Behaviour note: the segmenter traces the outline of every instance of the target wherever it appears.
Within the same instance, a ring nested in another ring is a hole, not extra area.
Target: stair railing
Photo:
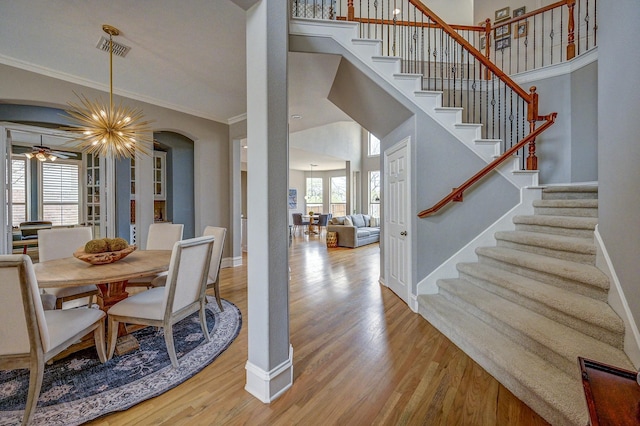
[[[442,91],[444,106],[462,108],[462,122],[482,124],[480,138],[501,143],[502,158],[488,165],[484,175],[511,156],[517,153],[521,159],[521,169],[537,170],[537,159],[535,151],[535,138],[555,121],[555,113],[542,116],[538,115],[538,95],[534,86],[528,92],[518,85],[498,66],[472,44],[479,38],[477,30],[482,29],[486,34],[492,30],[488,22],[485,27],[461,26],[450,26],[418,0],[347,0],[346,16],[342,16],[342,3],[336,11],[335,1],[327,0],[293,0],[292,16],[313,15],[317,18],[345,19],[359,23],[360,38],[382,39],[382,55],[399,57],[401,61],[401,72],[422,75],[422,90]],[[470,185],[464,184],[453,191],[458,195],[444,197],[450,201],[462,199],[462,194]],[[546,121],[539,131],[535,131],[536,121]],[[429,213],[420,212],[422,217]]]

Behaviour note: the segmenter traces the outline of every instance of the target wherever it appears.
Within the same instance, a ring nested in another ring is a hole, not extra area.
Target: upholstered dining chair
[[[310,222],[308,221],[303,221],[301,213],[292,213],[293,222],[294,228],[294,233],[296,233],[298,228],[301,227],[304,229],[305,226],[309,226]]]
[[[22,425],[27,425],[34,414],[43,379],[45,363],[84,336],[92,332],[100,362],[106,362],[105,343],[104,312],[96,309],[44,310],[42,304],[32,262],[28,255],[0,255],[0,344],[0,370],[26,368],[30,369],[29,387]]]
[[[92,231],[91,227],[74,227],[70,228],[42,229],[38,231],[38,240],[39,260],[40,262],[73,256],[73,253],[79,248],[84,247],[86,243],[92,239]],[[93,296],[97,296],[98,290],[95,285],[86,285],[88,286],[56,288],[46,288],[45,293],[56,295],[56,308],[61,309],[64,302],[81,298],[89,297],[88,306],[92,304]]]
[[[319,217],[317,225],[319,227],[319,231],[321,234],[324,227],[325,231],[328,224],[329,219],[331,215],[329,214],[320,214]]]
[[[225,242],[227,229],[221,227],[207,226],[203,232],[203,236],[213,236],[214,240],[207,282],[207,289],[213,288],[216,300],[220,311],[224,310],[221,301],[219,286],[219,272],[221,264],[223,250]],[[165,275],[154,279],[151,284],[152,287],[157,287],[166,285],[167,276]]]
[[[166,286],[153,288],[136,294],[113,305],[108,312],[109,329],[108,344],[108,359],[113,356],[116,344],[119,323],[135,324],[162,327],[167,348],[173,367],[179,367],[173,340],[173,325],[193,313],[199,311],[201,327],[206,341],[209,341],[205,312],[206,298],[205,292],[214,240],[213,236],[203,236],[195,238],[179,241],[174,244],[167,277]]]
[[[147,238],[146,250],[172,250],[175,243],[183,239],[183,234],[184,224],[154,223],[149,226]],[[152,281],[157,277],[166,275],[166,273],[161,273],[161,274],[145,277],[135,278],[128,281],[127,286],[134,287],[146,287],[148,288],[152,286]]]

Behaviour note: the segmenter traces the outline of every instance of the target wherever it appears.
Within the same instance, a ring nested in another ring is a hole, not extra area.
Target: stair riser
[[[535,411],[541,415],[552,424],[557,425],[567,425],[584,426],[584,422],[577,423],[566,416],[555,404],[546,401],[510,373],[507,366],[496,363],[491,355],[479,350],[468,340],[455,330],[451,325],[451,320],[439,312],[429,306],[420,303],[419,313],[431,324],[442,333],[448,337],[452,342],[468,355],[484,369],[514,394],[518,398],[525,402]],[[557,374],[563,374],[559,370]]]
[[[534,214],[539,215],[565,216],[582,217],[598,217],[598,212],[597,208],[577,208],[555,207],[534,207]]]
[[[598,199],[598,192],[549,192],[543,191],[542,195],[542,199],[547,200],[558,200],[581,199]]]
[[[535,246],[526,244],[503,240],[497,240],[497,246],[509,248],[526,252],[533,253],[570,261],[592,265],[595,265],[595,254],[586,254],[553,249],[546,247]]]
[[[535,232],[572,237],[583,238],[589,238],[593,239],[594,235],[594,229],[586,229],[566,228],[560,227],[539,225],[525,224],[515,224],[515,230],[520,231]]]
[[[611,345],[622,350],[623,346],[623,335],[601,327],[595,324],[590,323],[559,310],[554,307],[538,302],[500,285],[500,283],[496,283],[459,271],[460,278],[466,280],[475,285],[503,298],[518,304],[532,311],[545,316],[571,328]]]
[[[439,291],[441,295],[488,325],[535,354],[546,360],[564,372],[569,375],[579,375],[579,369],[575,359],[569,359],[556,352],[552,348],[534,340],[512,327],[507,323],[497,318],[466,300],[461,298],[456,294],[449,292],[446,288],[440,287]]]
[[[506,271],[521,275],[551,285],[602,301],[607,301],[607,292],[600,288],[595,287],[588,284],[566,278],[556,275],[522,267],[518,265],[488,257],[479,255],[479,262],[502,269]]]

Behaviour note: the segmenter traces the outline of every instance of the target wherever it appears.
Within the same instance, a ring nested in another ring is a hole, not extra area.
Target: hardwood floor
[[[292,388],[272,404],[263,404],[244,390],[247,353],[247,322],[246,266],[221,270],[221,295],[241,308],[245,323],[240,334],[228,350],[200,373],[176,388],[121,413],[116,413],[89,423],[93,425],[165,424],[170,425],[541,425],[548,424],[501,385],[419,315],[414,313],[392,292],[379,284],[379,245],[374,244],[356,249],[327,249],[321,236],[299,236],[294,238],[290,251],[291,282],[290,289],[290,315],[291,343],[294,349],[294,382]]]

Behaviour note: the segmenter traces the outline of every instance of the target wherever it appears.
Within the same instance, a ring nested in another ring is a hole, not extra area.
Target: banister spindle
[[[575,35],[574,33],[575,29],[574,12],[576,1],[574,0],[567,0],[568,14],[568,41],[566,55],[567,60],[574,59],[576,51],[575,48]]]
[[[530,95],[531,99],[528,105],[528,111],[527,115],[530,127],[530,133],[533,133],[535,130],[535,125],[538,118],[538,95],[536,91],[537,89],[534,85],[530,89]],[[528,143],[528,156],[526,160],[526,170],[538,170],[537,158],[536,154],[535,141],[535,137]]]
[[[355,15],[355,11],[354,7],[353,0],[348,0],[347,3],[347,20],[350,21],[354,21]]]

